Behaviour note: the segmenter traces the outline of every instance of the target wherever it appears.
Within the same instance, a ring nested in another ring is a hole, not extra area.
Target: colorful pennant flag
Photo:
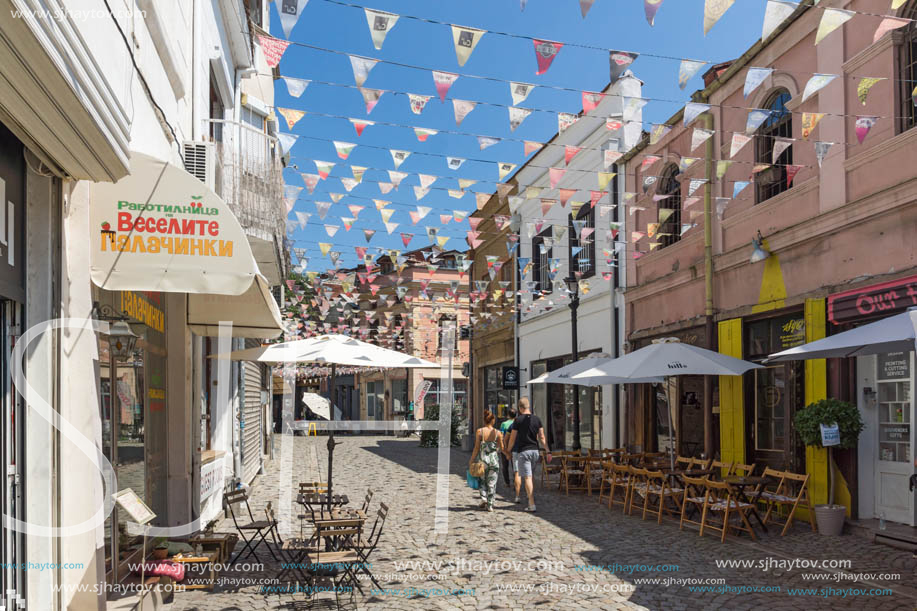
[[[365,8],[365,12],[370,32],[374,46],[377,50],[381,49],[387,34],[395,25],[399,17],[398,15],[391,13]]]
[[[750,67],[747,72],[746,79],[743,90],[743,96],[747,99],[749,95],[769,77],[775,69],[771,68]]]
[[[562,168],[549,168],[549,178],[551,189],[556,188],[558,184],[564,175],[566,170]]]
[[[513,106],[508,107],[510,128],[512,132],[531,114],[532,110],[528,109]]]
[[[478,136],[477,138],[479,145],[480,150],[484,150],[489,147],[501,141],[499,138],[488,137],[484,136]]]
[[[580,118],[576,115],[571,113],[558,113],[558,132],[563,133],[567,129],[577,122]]]
[[[752,139],[750,136],[738,133],[734,133],[732,138],[730,152],[730,158],[734,158],[737,153]]]
[[[625,71],[635,60],[639,54],[630,52],[611,50],[609,53],[610,75],[610,83],[613,84],[619,80]]]
[[[378,102],[384,92],[383,90],[369,89],[360,87],[359,89],[364,99],[366,107],[367,114],[370,114]]]
[[[304,92],[311,81],[303,79],[288,77],[282,77],[287,86],[289,95],[295,98],[299,98]]]
[[[825,116],[824,113],[802,113],[802,137],[807,140],[809,136],[823,117]]]
[[[583,112],[586,113],[590,112],[596,108],[606,96],[602,93],[582,91]]]
[[[804,103],[809,98],[832,81],[837,78],[837,75],[831,74],[814,74],[807,83],[804,90],[803,96],[800,103]]]
[[[353,125],[358,136],[358,137],[362,135],[363,131],[367,126],[376,124],[372,121],[359,119],[355,119],[351,118],[350,121]]]
[[[684,90],[689,81],[703,66],[707,65],[707,62],[687,59],[683,59],[680,63],[678,77],[678,82],[680,89]]]
[[[465,117],[475,108],[477,102],[453,99],[454,114],[457,127],[460,126]]]
[[[869,132],[879,118],[876,116],[857,116],[855,124],[855,131],[859,144],[862,145]]]
[[[485,33],[484,30],[461,26],[452,25],[451,27],[456,54],[459,66],[464,66],[478,43]]]
[[[524,156],[527,156],[532,153],[542,148],[543,145],[541,143],[530,141],[524,141]]]
[[[833,8],[825,8],[816,34],[815,45],[819,44],[824,38],[848,21],[855,15],[854,11],[845,10]]]
[[[859,82],[857,86],[857,93],[859,101],[865,106],[869,92],[873,86],[879,82],[888,79],[884,77],[864,77]]]
[[[510,90],[514,107],[526,99],[531,92],[536,86],[532,84],[517,82],[509,82]]]
[[[705,0],[704,21],[704,34],[705,36],[715,24],[733,4],[735,0]]]
[[[412,151],[408,151],[391,149],[390,151],[395,169],[398,169],[403,162],[410,156],[411,152]]]
[[[282,108],[278,107],[277,110],[285,119],[288,125],[288,129],[292,130],[295,124],[306,114],[305,111],[287,108]]]
[[[267,64],[271,68],[276,68],[287,48],[291,43],[289,41],[279,39],[266,35],[258,35],[259,43],[264,53]]]
[[[654,22],[657,12],[662,4],[663,0],[644,0],[644,5],[645,13],[647,21],[652,28],[654,26]]]
[[[438,134],[437,130],[426,128],[415,127],[414,130],[418,141],[423,142],[427,140],[429,136]]]
[[[834,143],[825,141],[816,141],[815,144],[815,152],[819,168],[821,168],[822,164],[830,149]]]
[[[711,130],[702,128],[695,128],[692,133],[691,150],[694,150],[713,136],[715,130]]]
[[[798,4],[784,0],[768,0],[762,30],[762,35],[761,40],[767,40],[780,24],[798,8]]]
[[[441,71],[432,71],[432,74],[436,90],[442,102],[444,103],[445,97],[452,85],[460,75]]]
[[[554,42],[545,40],[533,39],[534,48],[538,67],[535,75],[542,75],[549,69],[559,51],[563,47],[563,43]]]

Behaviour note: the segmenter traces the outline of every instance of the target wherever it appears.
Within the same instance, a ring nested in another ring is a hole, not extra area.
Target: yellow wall
[[[829,502],[828,454],[825,448],[806,447],[806,470],[810,477],[810,493],[814,504],[821,504]],[[827,397],[827,372],[825,359],[805,360],[805,406]],[[826,337],[826,308],[824,298],[806,300],[805,307],[806,341],[810,342]],[[835,469],[835,502],[846,506],[849,517],[852,504],[851,495],[847,484],[839,470]]]
[[[720,419],[720,455],[723,462],[738,462],[745,463],[745,421],[743,380],[742,376],[719,376]],[[738,318],[718,322],[718,331],[719,352],[737,358],[742,358],[742,320]]]

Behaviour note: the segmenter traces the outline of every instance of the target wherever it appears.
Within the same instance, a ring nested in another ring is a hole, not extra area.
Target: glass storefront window
[[[903,353],[878,354],[877,388],[878,408],[878,427],[879,459],[883,461],[908,463],[912,460],[911,435],[911,352]]]
[[[515,395],[514,391],[503,389],[502,370],[503,366],[512,366],[512,361],[498,365],[484,368],[484,409],[489,410],[497,417],[498,421],[506,418],[510,409],[514,409],[515,403]]]

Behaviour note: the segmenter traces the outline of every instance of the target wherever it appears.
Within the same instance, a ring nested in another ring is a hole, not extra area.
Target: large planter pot
[[[819,533],[828,536],[838,536],[842,534],[846,513],[846,507],[842,505],[815,505],[814,510]]]

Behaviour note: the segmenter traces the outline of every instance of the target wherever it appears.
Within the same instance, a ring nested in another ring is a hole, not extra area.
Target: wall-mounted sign
[[[910,377],[910,352],[901,352],[897,353],[880,354],[877,356],[878,360],[878,376],[880,380],[885,380],[906,379]]]
[[[828,318],[832,323],[837,325],[858,320],[888,316],[902,312],[913,306],[917,306],[917,276],[910,277],[836,294],[828,297]]]
[[[200,489],[200,501],[202,502],[213,494],[222,485],[223,477],[223,457],[221,452],[215,459],[201,466]]]
[[[512,366],[502,366],[502,385],[504,390],[519,390],[519,368]]]
[[[805,321],[803,317],[791,318],[783,322],[779,329],[779,341],[780,351],[801,345],[805,343]]]
[[[415,392],[415,396],[414,401],[415,405],[422,405],[425,397],[429,391],[432,386],[432,381],[428,380],[424,380],[421,384],[416,387]]]

